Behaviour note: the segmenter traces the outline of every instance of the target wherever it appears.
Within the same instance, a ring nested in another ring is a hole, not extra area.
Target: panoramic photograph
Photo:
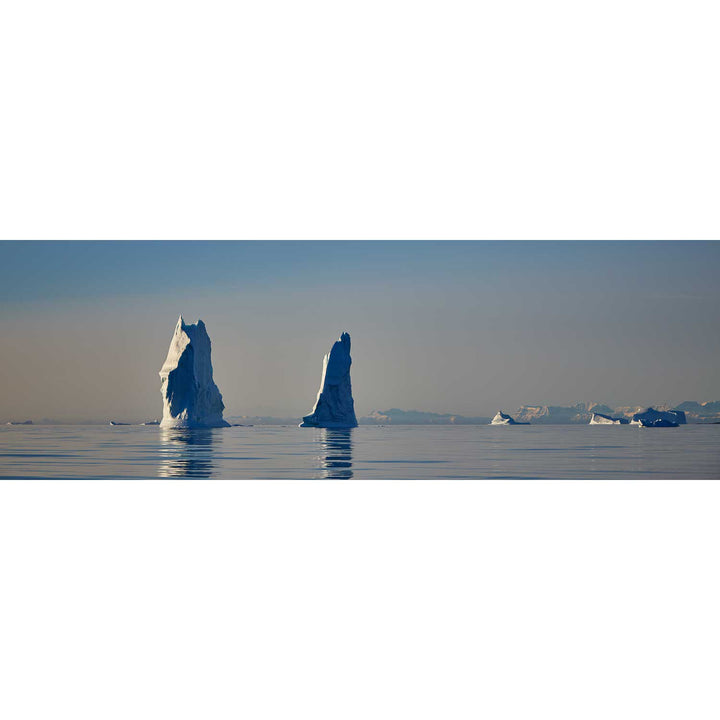
[[[720,335],[716,310],[720,304],[720,244],[709,241],[610,241],[3,241],[0,245],[3,392],[0,397],[0,479],[143,479],[166,478],[257,479],[643,479],[720,477]]]

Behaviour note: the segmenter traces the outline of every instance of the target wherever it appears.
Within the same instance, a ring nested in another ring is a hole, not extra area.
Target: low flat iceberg
[[[589,423],[591,425],[622,425],[629,424],[629,420],[625,418],[615,417],[598,413],[593,413]]]
[[[358,425],[354,409],[350,375],[350,369],[352,362],[350,354],[351,342],[350,335],[345,331],[334,344],[330,352],[324,356],[322,377],[316,401],[312,411],[309,415],[304,417],[299,427],[340,428],[354,428]]]
[[[167,357],[159,373],[161,380],[161,391],[163,399],[163,416],[160,424],[160,428],[181,428],[230,427],[223,417],[224,404],[218,388],[214,381],[211,360],[211,343],[204,323],[200,320],[195,324],[186,324],[180,315],[171,341]]]

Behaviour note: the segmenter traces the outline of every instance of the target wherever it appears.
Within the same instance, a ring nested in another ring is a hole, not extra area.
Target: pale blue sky
[[[319,381],[322,356],[344,329],[353,339],[353,383],[358,414],[391,407],[486,415],[523,404],[566,404],[587,400],[630,405],[720,398],[720,321],[720,243],[657,242],[1,242],[0,247],[0,305],[2,385],[0,419],[32,417],[142,419],[160,414],[159,371],[179,312],[191,323],[202,317],[212,338],[215,375],[229,414],[301,415],[311,408]]]

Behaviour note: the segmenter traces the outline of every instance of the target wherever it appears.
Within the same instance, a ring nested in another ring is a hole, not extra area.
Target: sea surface
[[[186,431],[161,429],[156,426],[65,426],[0,426],[0,479],[142,479],[167,478],[258,479],[525,479],[556,478],[605,479],[720,478],[720,425],[687,425],[676,428],[641,428],[634,426],[547,425],[523,426],[364,426],[351,430],[302,429],[292,426],[258,426]]]

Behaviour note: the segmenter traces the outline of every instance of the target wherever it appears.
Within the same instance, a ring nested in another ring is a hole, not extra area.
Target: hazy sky
[[[320,380],[322,357],[344,329],[352,334],[352,378],[357,414],[393,407],[486,416],[526,404],[569,404],[590,399],[615,406],[720,399],[720,243],[661,242],[1,242],[0,247],[0,421],[30,418],[144,420],[162,415],[158,375],[180,312],[188,323],[204,319],[212,341],[215,378],[226,404],[226,415],[261,414],[299,416],[311,410]]]

